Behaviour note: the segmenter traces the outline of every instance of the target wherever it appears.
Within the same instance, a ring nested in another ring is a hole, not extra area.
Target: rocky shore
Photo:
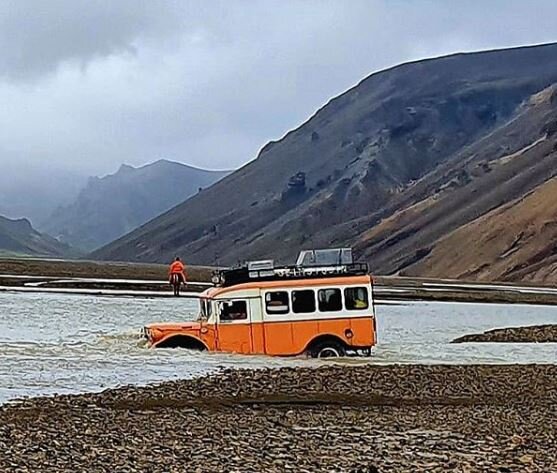
[[[487,342],[512,343],[553,343],[557,342],[557,325],[550,324],[544,325],[517,327],[502,328],[490,330],[480,334],[471,334],[460,337],[452,341],[452,343]]]
[[[327,364],[320,368],[288,368],[277,370],[226,371],[204,378],[173,382],[151,387],[127,387],[96,394],[33,399],[0,408],[0,472],[10,472],[390,472],[557,472],[557,427],[554,420],[557,414],[557,365],[473,366],[348,366]]]

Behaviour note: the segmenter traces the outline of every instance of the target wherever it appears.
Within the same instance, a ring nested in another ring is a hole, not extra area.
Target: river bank
[[[511,327],[494,329],[478,334],[467,334],[452,341],[451,343],[542,343],[557,343],[557,325],[553,324],[547,324],[545,325],[539,325],[520,327]]]
[[[91,261],[81,260],[56,260],[33,258],[0,258],[0,275],[14,275],[48,279],[55,278],[99,278],[120,280],[125,279],[135,279],[151,281],[166,280],[169,265],[148,263],[118,262]],[[188,266],[187,271],[191,279],[197,281],[209,282],[214,268],[199,266]]]
[[[112,262],[46,260],[28,258],[0,258],[0,291],[52,292],[120,296],[151,297],[167,297],[173,294],[167,282],[167,266],[159,264]],[[376,298],[382,301],[434,301],[549,305],[557,305],[557,288],[523,284],[518,285],[495,283],[488,284],[484,283],[450,280],[438,280],[374,275],[374,287]],[[191,297],[211,285],[211,278],[214,268],[195,266],[188,266],[187,270],[189,283],[185,289]]]
[[[27,258],[0,258],[0,288],[7,290],[26,290],[30,292],[71,292],[81,294],[94,293],[102,296],[104,291],[108,295],[132,295],[136,292],[148,297],[167,296],[172,294],[172,290],[167,281],[168,275],[168,266],[160,264],[118,262],[54,260]],[[198,266],[188,266],[187,273],[189,282],[187,291],[199,292],[205,289],[210,282],[213,268]]]
[[[0,472],[47,471],[237,472],[444,472],[448,471],[523,472],[554,471],[557,467],[556,425],[552,420],[557,413],[557,367],[550,365],[472,366],[345,366],[327,365],[320,368],[285,368],[274,370],[226,370],[219,374],[191,380],[171,382],[151,387],[128,387],[95,394],[33,399],[0,408]]]

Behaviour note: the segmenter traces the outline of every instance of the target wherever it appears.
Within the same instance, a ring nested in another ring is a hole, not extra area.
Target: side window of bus
[[[220,315],[220,320],[222,321],[247,320],[247,305],[246,301],[232,301],[228,302],[223,302]]]
[[[369,304],[368,293],[367,288],[363,287],[357,287],[353,288],[345,288],[345,304],[347,310],[364,310],[368,308]]]
[[[342,311],[342,298],[340,289],[322,289],[318,291],[319,312],[325,312]]]
[[[265,294],[266,313],[272,315],[286,314],[290,311],[289,304],[289,297],[288,292],[284,291],[279,291],[275,292],[269,292]]]
[[[292,309],[294,313],[310,313],[315,312],[316,309],[315,294],[313,290],[301,290],[297,291],[292,291]]]

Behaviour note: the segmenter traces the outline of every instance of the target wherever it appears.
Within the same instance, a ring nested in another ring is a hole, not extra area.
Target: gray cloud
[[[557,40],[554,28],[557,6],[552,0],[527,2],[508,0],[449,2],[438,0],[378,0],[232,1],[48,0],[7,0],[0,3],[0,164],[11,169],[44,169],[45,163],[77,173],[98,174],[114,171],[121,162],[140,164],[162,157],[211,168],[232,168],[252,159],[267,140],[278,138],[310,116],[316,109],[373,71],[407,60],[459,51],[512,46]]]
[[[187,10],[173,2],[161,3],[153,1],[131,0],[121,0],[114,2],[103,0],[50,0],[46,2],[39,0],[6,0],[0,4],[0,47],[3,52],[0,58],[0,75],[15,80],[28,79],[54,72],[62,63],[73,62],[75,66],[83,66],[96,59],[117,54],[134,54],[137,41],[178,33]]]

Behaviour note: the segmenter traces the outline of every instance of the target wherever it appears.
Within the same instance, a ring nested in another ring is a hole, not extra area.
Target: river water
[[[327,362],[303,359],[284,359],[256,356],[197,353],[181,350],[149,350],[139,337],[140,328],[149,322],[192,320],[197,314],[197,301],[185,298],[153,299],[122,297],[105,297],[74,295],[0,292],[0,403],[10,399],[47,394],[95,391],[126,384],[144,384],[201,375],[225,367],[307,366]],[[554,363],[557,355],[557,344],[448,344],[450,340],[462,335],[500,327],[557,323],[557,308],[541,306],[435,303],[418,303],[380,305],[377,309],[379,342],[371,358],[342,361],[346,363],[512,363],[522,362]]]

